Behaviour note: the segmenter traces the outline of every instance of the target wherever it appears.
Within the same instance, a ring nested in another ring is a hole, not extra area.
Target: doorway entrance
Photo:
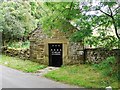
[[[49,66],[61,67],[59,66],[61,66],[63,62],[62,63],[63,59],[62,61],[62,55],[63,51],[62,53],[63,49],[62,51],[63,47],[62,44],[56,43],[50,43],[52,44],[48,44],[49,50],[48,49],[49,53]]]

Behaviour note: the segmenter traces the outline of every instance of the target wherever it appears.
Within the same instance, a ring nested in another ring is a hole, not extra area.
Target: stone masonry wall
[[[30,46],[30,56],[31,60],[32,60],[39,63],[43,64],[47,64],[46,63],[44,52],[44,44],[39,42],[40,43],[34,42],[29,42],[31,43]]]
[[[30,50],[28,49],[22,50],[12,49],[4,47],[3,49],[2,47],[2,53],[7,54],[5,55],[14,56],[12,57],[16,56],[22,59],[30,59]]]
[[[85,49],[84,51],[85,55],[85,59],[87,63],[97,63],[101,62],[101,61],[106,59],[108,57],[112,56],[119,57],[120,60],[120,49],[107,50],[98,48],[99,49]]]
[[[69,54],[69,58],[67,59],[70,59],[70,63],[73,64],[79,64],[84,62],[84,51],[82,43],[78,43],[70,42],[69,45],[69,51],[68,49]]]
[[[44,43],[43,40],[47,38],[47,35],[43,33],[41,28],[39,27],[35,29],[34,32],[33,31],[29,38],[30,42],[30,58],[31,60],[42,64],[46,64],[45,56],[44,51],[45,51],[44,47]]]
[[[80,44],[76,43],[71,43],[69,49],[68,53],[69,52],[68,62],[66,59],[67,64],[78,64],[86,62],[87,63],[99,63],[103,60],[104,60],[108,57],[113,56],[118,57],[119,60],[120,58],[120,49],[107,50],[98,48],[94,49],[86,49],[82,50],[81,48],[81,44],[79,43]],[[46,64],[49,62],[47,61],[49,60],[45,59],[44,54],[44,45],[40,44],[37,44],[37,45],[34,43],[31,44],[31,49],[29,50],[30,49],[24,50],[20,50],[5,48],[7,47],[2,48],[2,52],[5,54],[9,55],[10,56],[17,56],[22,59],[29,59],[42,64]],[[37,46],[34,46],[35,45]]]

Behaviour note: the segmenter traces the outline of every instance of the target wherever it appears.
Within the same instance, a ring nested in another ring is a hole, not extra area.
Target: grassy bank
[[[40,65],[39,63],[33,62],[29,60],[23,60],[15,57],[11,57],[4,55],[3,54],[0,58],[0,64],[3,65],[10,67],[15,69],[20,70],[24,72],[35,72],[40,69],[42,69],[46,67],[45,65]]]
[[[118,88],[118,83],[116,79],[110,77],[106,77],[102,75],[101,71],[98,70],[93,67],[94,66],[88,65],[74,65],[72,66],[64,66],[57,70],[50,72],[49,73],[45,75],[45,77],[53,79],[57,81],[58,81],[70,84],[75,85],[82,87],[91,88],[104,88],[108,86],[112,86],[114,88]]]

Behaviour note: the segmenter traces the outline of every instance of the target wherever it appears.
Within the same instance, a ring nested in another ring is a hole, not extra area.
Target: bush
[[[29,41],[21,42],[23,41],[19,42],[21,41],[17,42],[16,41],[14,42],[9,42],[7,47],[9,48],[16,49],[29,49],[30,43]]]
[[[116,58],[114,56],[110,56],[112,57],[109,57],[104,60],[100,63],[99,64],[95,64],[94,67],[99,70],[101,70],[101,73],[102,71],[103,76],[108,76],[118,79],[119,78],[118,71],[118,64]]]

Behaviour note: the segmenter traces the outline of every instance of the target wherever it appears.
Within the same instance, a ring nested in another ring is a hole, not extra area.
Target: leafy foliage
[[[86,14],[84,15],[89,15],[90,19],[95,22],[93,24],[95,27],[96,25],[109,27],[109,25],[110,27],[112,23],[113,25],[112,18],[110,17],[114,17],[115,20],[119,19],[116,17],[119,17],[119,6],[120,8],[119,3],[115,2],[101,2],[97,1],[92,3],[87,2],[81,3],[81,9],[82,13]],[[116,20],[115,22],[117,23]]]
[[[88,38],[85,38],[84,43],[86,45],[90,45],[92,47],[102,48],[111,49],[118,47],[119,42],[118,44],[118,39],[113,36],[92,36]]]
[[[56,2],[58,3],[52,2],[46,2],[41,5],[41,17],[40,21],[44,30],[48,33],[50,33],[51,30],[57,29],[62,31],[66,33],[66,37],[69,37],[70,39],[70,40],[78,42],[84,40],[87,36],[87,38],[89,37],[91,38],[93,30],[96,29],[97,32],[98,30],[98,33],[102,31],[105,32],[109,32],[111,28],[113,30],[112,26],[114,26],[115,32],[116,32],[116,36],[119,38],[117,34],[118,34],[119,23],[118,25],[120,14],[119,16],[118,10],[119,12],[119,4],[115,2],[105,2],[107,3],[101,2],[97,2],[97,4],[90,3],[86,2],[80,4],[75,2]],[[109,44],[111,39],[111,35],[108,41],[108,46]],[[103,39],[103,37],[99,36],[99,38]],[[104,34],[107,36],[108,39],[107,33]],[[107,46],[106,44],[105,42],[105,46]],[[101,10],[106,9],[103,11]],[[114,39],[113,35],[112,36]],[[100,43],[95,43],[98,44]],[[116,40],[115,38],[114,40]]]
[[[42,7],[41,16],[42,16],[40,20],[42,22],[42,26],[45,31],[48,32],[51,30],[57,29],[63,31],[65,34],[66,32],[66,37],[68,37],[73,38],[71,39],[75,41],[79,41],[84,38],[83,37],[88,35],[92,33],[89,31],[93,31],[90,29],[90,25],[91,24],[87,23],[87,19],[88,20],[86,16],[84,16],[80,13],[79,4],[80,3],[74,2],[61,2],[57,3],[49,2],[50,3],[46,2],[48,3],[43,3]],[[78,21],[76,22],[80,24],[76,24],[73,22]],[[43,9],[44,7],[44,11]]]
[[[116,2],[96,2],[96,4],[88,3],[83,3],[82,6],[86,8],[81,8],[82,11],[84,11],[84,14],[89,16],[89,18],[92,23],[93,30],[98,33],[100,34],[97,37],[96,35],[89,38],[88,37],[85,39],[85,43],[89,44],[91,46],[103,47],[106,48],[111,49],[115,47],[119,47],[120,44],[118,43],[120,42],[119,29],[120,27],[118,23],[119,23],[118,20],[119,20],[118,17],[120,17],[119,10],[120,7],[118,3]],[[112,34],[109,34],[109,31],[110,33],[112,29],[113,31],[112,30],[113,33]],[[114,31],[116,33],[114,34]]]
[[[73,41],[77,42],[87,40],[87,44],[99,46],[103,46],[108,47],[108,46],[112,47],[118,45],[118,40],[111,35],[109,35],[105,32],[109,32],[109,31],[114,29],[116,37],[119,39],[119,36],[118,31],[120,27],[119,23],[120,19],[119,8],[119,4],[116,2],[99,2],[93,3],[85,2],[81,3],[75,2],[48,2],[40,3],[35,1],[37,0],[33,0],[33,2],[30,2],[21,0],[20,2],[9,1],[7,2],[0,3],[0,29],[3,33],[3,40],[7,40],[7,41],[20,39],[24,37],[27,37],[29,33],[30,32],[37,27],[37,24],[41,24],[43,29],[47,34],[51,35],[51,30],[57,29],[65,33],[66,37]],[[100,33],[98,37],[91,36],[95,29],[96,33]],[[104,38],[101,34],[103,31],[105,35]]]
[[[37,22],[35,18],[35,16],[34,18],[31,14],[31,6],[29,2],[19,2],[10,1],[6,2],[0,3],[0,28],[3,33],[3,40],[8,40],[6,41],[14,40],[18,40],[22,38],[23,37],[27,36],[31,30],[32,31],[37,25]]]
[[[107,76],[115,78],[117,81],[119,77],[120,77],[118,73],[118,64],[115,57],[113,56],[106,58],[106,60],[103,60],[100,64],[96,64],[93,66],[100,70],[102,70],[102,73],[106,78]]]
[[[11,41],[13,42],[8,42],[7,47],[13,49],[29,49],[30,47],[30,42],[28,41],[22,42],[24,41],[18,41],[20,42],[16,41]]]

